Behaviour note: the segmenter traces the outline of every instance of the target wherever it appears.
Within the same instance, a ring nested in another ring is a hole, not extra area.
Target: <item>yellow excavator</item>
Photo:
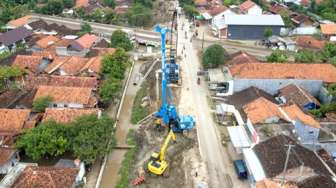
[[[168,162],[165,160],[165,156],[170,140],[176,141],[176,137],[173,131],[171,130],[170,130],[160,150],[160,152],[153,152],[149,161],[147,165],[148,171],[156,175],[160,175],[167,176],[167,172],[166,170],[168,166]]]

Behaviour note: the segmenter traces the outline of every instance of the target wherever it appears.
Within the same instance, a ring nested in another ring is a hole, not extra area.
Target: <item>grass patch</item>
[[[147,84],[145,83],[144,82],[139,90],[138,90],[135,98],[133,104],[131,118],[131,123],[134,124],[135,124],[144,118],[149,114],[149,109],[147,105],[147,107],[143,107],[141,106],[142,102],[142,100],[147,94]]]
[[[119,188],[125,188],[129,187],[130,177],[131,168],[134,166],[136,154],[138,151],[139,147],[136,141],[135,140],[135,131],[131,129],[128,133],[127,137],[127,141],[128,145],[132,145],[135,147],[130,149],[129,149],[125,155],[123,160],[122,163],[121,167],[119,171],[120,176],[121,176],[116,186],[114,187]]]

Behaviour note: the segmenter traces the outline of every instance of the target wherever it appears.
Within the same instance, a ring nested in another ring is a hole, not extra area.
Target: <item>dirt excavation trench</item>
[[[201,158],[199,154],[196,128],[186,133],[176,133],[176,142],[171,141],[168,147],[165,158],[169,164],[168,171],[169,177],[158,176],[148,173],[150,172],[145,173],[145,181],[137,187],[147,187],[170,188],[174,187],[178,188],[183,187],[195,187],[198,185],[206,185],[207,180],[206,175],[207,173],[205,164],[201,162]],[[140,173],[144,171],[148,161],[152,152],[159,151],[168,133],[168,128],[164,128],[159,130],[154,126],[154,119],[151,119],[137,126],[135,139],[139,147],[138,153],[136,154],[134,166],[132,167],[130,175],[130,183],[138,177]],[[146,80],[147,94],[151,100],[149,108],[151,112],[156,111],[156,83],[155,72],[160,66],[159,62],[153,69]],[[180,101],[181,91],[181,87],[171,87],[173,98],[173,103],[177,106]],[[144,64],[145,69],[150,66]]]

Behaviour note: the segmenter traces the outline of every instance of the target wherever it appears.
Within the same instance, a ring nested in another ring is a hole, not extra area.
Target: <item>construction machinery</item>
[[[175,41],[174,39],[174,31],[177,31],[177,11],[176,9],[173,13],[172,21],[170,31],[170,36],[169,55],[169,61],[166,65],[168,76],[168,81],[171,83],[178,83],[179,81],[179,66],[176,62],[177,52],[177,33],[179,32],[176,32]]]
[[[161,37],[161,50],[162,56],[161,63],[162,61],[161,68],[161,72],[162,76],[161,83],[161,106],[158,112],[155,113],[155,116],[160,119],[163,126],[168,126],[174,132],[183,132],[183,131],[192,129],[195,125],[195,123],[193,117],[189,115],[181,116],[183,115],[178,115],[177,111],[175,106],[168,101],[168,92],[171,93],[168,87],[168,86],[170,67],[166,65],[166,33],[170,31],[169,30],[165,28],[163,28],[158,25],[155,27],[155,31],[160,33]]]
[[[153,152],[147,165],[147,169],[152,173],[156,175],[159,175],[168,176],[168,170],[167,172],[168,163],[165,159],[165,155],[169,144],[171,140],[176,141],[176,137],[173,131],[171,130],[169,130],[169,132],[159,152]]]

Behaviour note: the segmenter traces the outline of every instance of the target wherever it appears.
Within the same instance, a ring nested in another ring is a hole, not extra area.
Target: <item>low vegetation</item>
[[[135,139],[135,131],[131,129],[128,134],[127,137],[127,144],[134,147],[128,150],[124,157],[120,170],[119,169],[120,178],[115,187],[118,188],[124,188],[129,187],[130,177],[129,173],[130,175],[131,170],[134,165],[136,155],[139,149],[139,146]]]
[[[104,114],[100,119],[95,115],[85,115],[70,123],[64,124],[53,121],[47,121],[42,123],[34,129],[30,129],[23,133],[16,141],[16,147],[24,151],[26,155],[35,161],[47,157],[56,157],[70,151],[75,157],[77,157],[87,164],[91,164],[98,158],[108,153],[114,145],[113,128],[113,121]],[[112,139],[112,144],[107,144],[111,141]]]
[[[13,66],[0,66],[0,91],[2,91],[6,89],[9,89],[11,85],[15,82],[14,78],[21,76],[24,74],[24,70],[23,72],[20,68]]]
[[[331,104],[320,105],[322,106],[318,109],[310,110],[310,113],[316,117],[320,118],[325,117],[325,114],[329,112],[335,112],[336,110],[336,103],[329,103]]]
[[[336,44],[334,43],[327,43],[322,50],[318,51],[315,51],[306,49],[300,50],[296,53],[295,57],[295,61],[297,62],[310,63],[321,63],[325,62],[326,63],[330,63],[336,65]]]
[[[133,104],[132,112],[131,117],[131,123],[134,124],[135,124],[144,118],[149,114],[149,111],[148,106],[142,106],[143,101],[142,100],[147,94],[147,85],[145,84],[143,84],[139,90],[138,90],[135,98]]]
[[[33,100],[32,106],[32,110],[35,112],[44,112],[47,107],[49,106],[52,101],[52,98],[50,96],[47,96],[39,98],[34,101]]]
[[[91,25],[85,22],[82,24],[81,23],[81,28],[79,32],[77,33],[80,37],[81,36],[85,34],[93,32],[92,31],[92,29]]]
[[[288,61],[288,57],[284,51],[278,50],[273,51],[269,56],[266,57],[266,58],[268,62],[278,62],[283,63],[281,62],[286,62]]]
[[[225,62],[225,57],[227,53],[221,45],[217,44],[213,44],[207,48],[203,54],[202,59],[202,63],[205,68],[214,68],[224,64]]]

